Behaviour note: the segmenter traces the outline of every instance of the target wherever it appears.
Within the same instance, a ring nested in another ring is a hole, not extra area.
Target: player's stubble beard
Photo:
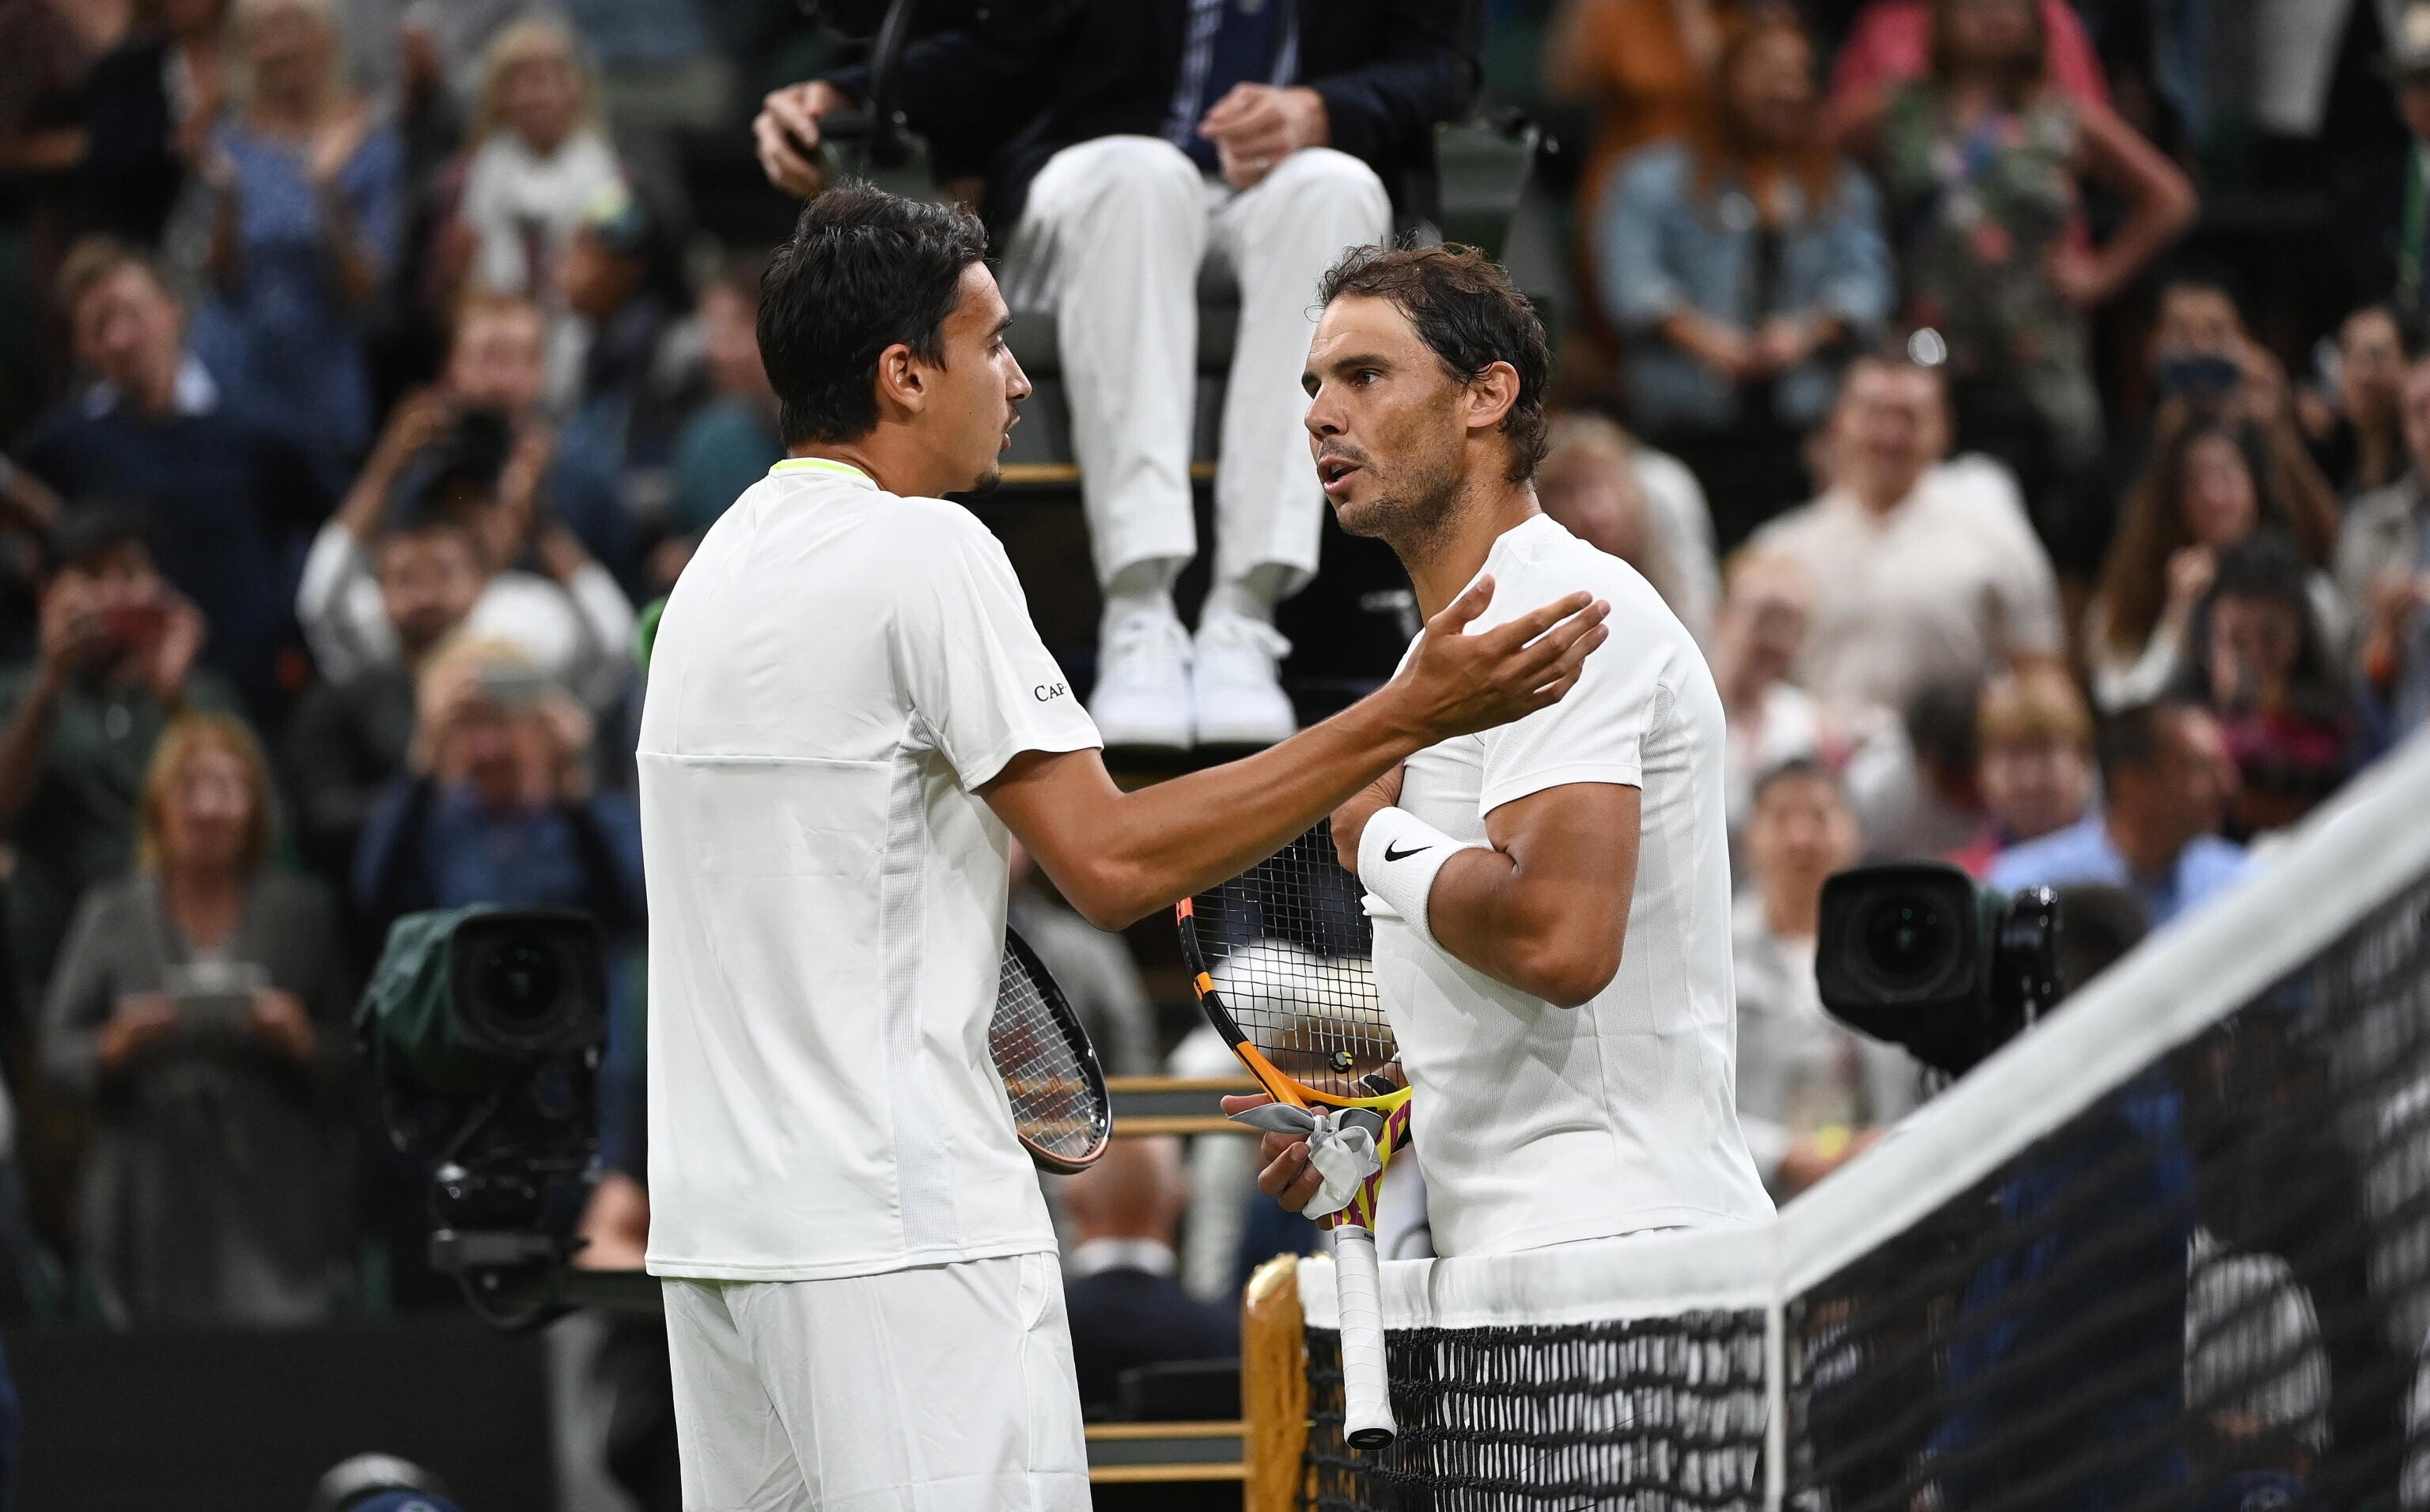
[[[1431,558],[1456,533],[1453,526],[1470,485],[1459,441],[1399,449],[1388,473],[1373,453],[1353,453],[1373,482],[1375,495],[1364,503],[1336,507],[1338,521],[1347,534],[1383,540],[1408,569]],[[1445,424],[1455,438],[1459,434],[1456,420],[1446,416]]]

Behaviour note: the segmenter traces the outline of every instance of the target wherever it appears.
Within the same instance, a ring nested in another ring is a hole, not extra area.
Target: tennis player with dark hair
[[[1603,606],[1578,591],[1490,630],[1465,633],[1491,592],[1485,583],[1443,607],[1392,682],[1351,709],[1248,759],[1125,793],[1106,774],[1095,728],[1038,637],[1004,550],[972,514],[940,497],[990,482],[1028,384],[1002,340],[1007,317],[971,217],[848,185],[812,201],[765,274],[759,340],[791,455],[714,524],[672,595],[657,634],[638,747],[650,918],[649,1270],[664,1279],[686,1506],[695,1512],[1080,1509],[1089,1504],[1083,1444],[1052,1228],[987,1048],[1004,941],[1008,846],[1014,835],[1090,921],[1112,928],[1239,872],[1417,751],[1552,706],[1603,639]]]
[[[1429,745],[1335,813],[1335,842],[1370,894],[1377,986],[1414,1092],[1411,1129],[1438,1254],[1462,1255],[1525,1250],[1649,1230],[1749,1223],[1772,1211],[1738,1124],[1722,703],[1693,639],[1635,569],[1580,541],[1539,508],[1532,479],[1544,448],[1543,393],[1550,364],[1541,324],[1498,267],[1471,249],[1353,251],[1327,274],[1305,385],[1312,397],[1307,422],[1323,485],[1343,528],[1393,546],[1427,615],[1493,584],[1482,626],[1550,596],[1586,592],[1611,603],[1612,647],[1589,661],[1571,697],[1505,726]],[[1261,1186],[1296,1209],[1319,1188],[1303,1142],[1271,1134]]]

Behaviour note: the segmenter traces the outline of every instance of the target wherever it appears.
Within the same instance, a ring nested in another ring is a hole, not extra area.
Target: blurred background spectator
[[[351,1056],[351,1000],[332,909],[318,886],[271,868],[274,800],[266,763],[249,730],[231,714],[186,714],[162,733],[141,792],[139,869],[89,891],[78,909],[43,1008],[42,1066],[62,1091],[92,1107],[93,1134],[76,1197],[77,1239],[104,1317],[117,1323],[305,1323],[330,1313],[350,1243],[349,1167],[337,1092]]]
[[[0,820],[15,859],[8,880],[9,942],[22,1005],[41,1004],[62,939],[87,889],[125,872],[137,857],[140,797],[158,742],[173,718],[189,707],[229,712],[239,702],[225,681],[193,664],[208,627],[199,611],[167,586],[152,562],[142,516],[121,507],[87,506],[64,521],[54,547],[58,562],[42,590],[40,643],[31,665],[0,678],[0,705],[8,713],[0,738]]]
[[[1971,685],[2021,659],[2056,657],[2062,650],[2056,589],[2048,560],[2018,505],[2012,483],[1991,468],[1944,466],[1950,437],[1946,387],[1939,370],[1894,360],[1865,359],[1852,367],[1827,438],[1831,483],[1819,499],[1776,520],[1756,537],[1758,548],[1800,564],[1813,588],[1813,624],[1797,675],[1825,704],[1852,713],[1871,706],[1904,710],[1926,688],[1955,681]]]
[[[1577,413],[1562,417],[1549,427],[1546,453],[1536,480],[1540,507],[1573,534],[1638,569],[1700,641],[1709,637],[1718,588],[1710,515],[1695,475],[1676,459],[1644,447],[1614,423],[1599,415]]]
[[[1119,1140],[1091,1170],[1059,1183],[1058,1190],[1072,1229],[1064,1265],[1066,1304],[1084,1413],[1102,1418],[1120,1404],[1118,1380],[1125,1371],[1164,1362],[1223,1359],[1238,1354],[1238,1307],[1203,1303],[1191,1297],[1176,1278],[1175,1231],[1190,1201],[1178,1139],[1151,1137]]]
[[[576,700],[508,642],[466,639],[427,658],[416,677],[416,723],[407,773],[393,781],[367,824],[353,868],[356,906],[378,933],[402,913],[476,903],[580,909],[594,914],[612,937],[627,933],[642,917],[638,821],[628,793],[598,790],[591,775],[591,721]]]
[[[1933,0],[1930,71],[1884,96],[1874,119],[1851,122],[1850,136],[1878,158],[1893,223],[1906,228],[1900,251],[1907,280],[1906,319],[1937,333],[1936,353],[1945,355],[1961,440],[2008,462],[2033,500],[2100,450],[2104,425],[2083,317],[2120,292],[2193,221],[2197,200],[2186,175],[2104,105],[2070,95],[2054,83],[2047,16],[2039,0]],[[2126,220],[2096,249],[2085,235],[2080,210],[2085,178],[2114,189],[2130,206]]]
[[[2093,721],[2073,680],[2055,666],[2042,665],[1995,677],[1983,688],[1977,718],[1977,787],[1987,822],[1978,839],[1949,857],[1980,877],[2002,851],[2073,825],[2085,817],[2094,799]]]
[[[1720,503],[1716,530],[1725,551],[1773,513],[1806,495],[1803,436],[1830,409],[1839,353],[1872,343],[1891,310],[1893,285],[1876,193],[1861,171],[1836,157],[1819,131],[1813,49],[1792,13],[1769,10],[1740,25],[1720,53],[1714,106],[1684,141],[1654,144],[1623,160],[1602,203],[1597,241],[1602,312],[1623,341],[1634,423],[1656,443],[1689,463]]]
[[[2083,644],[2097,705],[2112,710],[2152,699],[2165,688],[2196,634],[2195,617],[2215,581],[2220,553],[2263,531],[2283,535],[2310,564],[2327,562],[2338,529],[2336,501],[2291,434],[2190,408],[2169,416],[2143,474],[2137,482],[2086,620]],[[2316,635],[2328,644],[2342,645],[2348,631],[2347,610],[2333,580],[2318,570],[2309,581]]]
[[[2351,681],[2320,628],[2318,606],[2323,581],[2282,535],[2257,531],[2220,554],[2198,640],[2188,648],[2177,684],[2214,713],[2239,774],[2227,832],[2243,840],[2293,824],[2340,785],[2350,770],[2358,734]]]
[[[1824,768],[1793,758],[1756,778],[1744,840],[1749,884],[1732,913],[1732,939],[1739,1023],[1737,1098],[1739,1122],[1757,1169],[1777,1200],[1794,1196],[1862,1151],[1920,1100],[1917,1069],[1904,1052],[1855,1033],[1826,1015],[1822,1005],[1814,972],[1822,887],[1830,874],[1856,863],[1863,852],[1856,819],[1838,782]]]
[[[2355,311],[2340,324],[2334,345],[2328,347],[2328,382],[2310,395],[2305,427],[2317,464],[2341,498],[2346,499],[2393,484],[2406,466],[2403,424],[2403,394],[2407,359],[2404,324],[2390,305],[2372,305]]]
[[[644,594],[654,597],[670,590],[700,536],[748,486],[761,478],[785,453],[776,424],[776,400],[759,358],[757,341],[759,258],[732,261],[700,291],[693,312],[701,346],[701,379],[707,394],[681,425],[674,445],[674,490],[670,511],[645,573]]]
[[[94,381],[37,428],[23,454],[25,466],[69,501],[107,499],[147,510],[158,570],[203,612],[212,630],[204,656],[236,684],[258,717],[273,717],[283,701],[280,657],[294,642],[291,612],[293,544],[328,508],[322,471],[282,422],[239,406],[184,344],[184,308],[150,258],[123,244],[90,239],[72,249],[58,273],[58,309],[70,323],[77,361]]]
[[[2405,469],[2399,480],[2354,500],[2340,530],[2336,561],[2338,582],[2345,602],[2362,617],[2360,667],[2372,691],[2384,707],[2393,735],[2409,734],[2430,714],[2430,359],[2416,358],[2405,374],[2401,400]]]
[[[2108,715],[2100,731],[2097,746],[2105,806],[2075,824],[2002,852],[1990,867],[1989,882],[2002,889],[2093,884],[2128,889],[2139,899],[2154,927],[2163,926],[2243,876],[2249,861],[2241,848],[2220,836],[2237,789],[2237,770],[2215,718],[2198,704],[2164,698]]]
[[[573,32],[558,19],[536,17],[508,25],[489,44],[482,61],[480,93],[470,122],[471,157],[465,167],[456,225],[450,231],[455,262],[475,286],[496,293],[543,298],[556,289],[558,270],[594,203],[624,186],[623,171],[596,115],[593,83]]]
[[[211,196],[206,297],[196,313],[194,352],[236,404],[279,417],[337,474],[368,445],[374,417],[366,328],[396,244],[402,209],[402,146],[396,136],[344,82],[335,20],[325,0],[236,0],[231,64],[241,108],[205,141],[199,168]]]

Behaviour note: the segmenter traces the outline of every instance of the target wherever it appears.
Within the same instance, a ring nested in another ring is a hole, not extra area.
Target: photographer
[[[521,298],[475,296],[458,311],[441,384],[402,400],[342,506],[315,538],[305,564],[296,609],[323,674],[341,683],[369,670],[403,667],[408,659],[386,612],[374,557],[391,516],[440,511],[462,522],[480,548],[482,586],[466,623],[473,634],[512,641],[551,676],[574,689],[594,711],[611,705],[628,681],[634,620],[629,602],[612,577],[545,506],[558,448],[538,415],[545,329],[537,307]],[[528,552],[541,572],[518,567]]]
[[[380,931],[405,912],[478,903],[585,910],[595,916],[612,941],[639,925],[642,911],[638,822],[627,795],[593,792],[589,765],[592,724],[581,706],[509,644],[465,639],[431,657],[417,681],[417,726],[411,747],[411,773],[393,784],[368,823],[354,867],[354,893],[363,920]]]
[[[96,1130],[76,1195],[77,1245],[112,1322],[294,1324],[325,1317],[348,1238],[331,1091],[348,1061],[344,1023],[351,998],[329,902],[314,883],[271,871],[272,801],[263,756],[249,732],[232,715],[183,715],[163,735],[141,790],[141,867],[88,894],[78,912],[43,1012],[42,1066],[57,1088],[93,1107]]]
[[[165,584],[153,563],[143,515],[122,507],[89,505],[69,510],[54,540],[55,566],[41,593],[39,650],[31,665],[0,679],[0,827],[16,854],[8,891],[11,950],[24,1004],[38,1004],[61,939],[85,889],[123,872],[134,858],[138,793],[162,731],[175,714],[190,706],[234,710],[236,691],[215,673],[193,665],[207,635],[202,613]]]

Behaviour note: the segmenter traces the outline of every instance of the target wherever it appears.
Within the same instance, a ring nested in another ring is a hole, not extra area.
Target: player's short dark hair
[[[1507,479],[1522,483],[1534,476],[1547,450],[1546,395],[1552,361],[1543,326],[1528,299],[1514,287],[1501,267],[1473,246],[1447,245],[1432,247],[1359,247],[1350,250],[1324,274],[1318,288],[1321,304],[1354,294],[1384,299],[1399,309],[1456,381],[1471,382],[1497,361],[1509,363],[1519,375],[1519,393],[1500,427],[1511,442]]]
[[[765,370],[779,401],[779,430],[787,444],[852,440],[867,434],[878,422],[874,385],[878,357],[890,346],[906,343],[924,361],[943,364],[942,324],[958,302],[961,274],[985,256],[985,235],[976,218],[956,208],[904,198],[849,180],[815,197],[802,211],[791,238],[773,254],[760,281],[757,335]]]
[[[2186,711],[2206,712],[2200,704],[2180,696],[2167,695],[2121,709],[2102,722],[2096,734],[2096,760],[2106,787],[2121,771],[2151,767],[2162,755],[2171,724]]]

